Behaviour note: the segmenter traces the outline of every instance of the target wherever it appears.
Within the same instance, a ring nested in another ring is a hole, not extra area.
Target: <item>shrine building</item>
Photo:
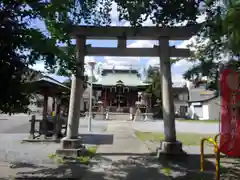
[[[137,70],[133,70],[113,69],[104,69],[101,74],[100,78],[98,78],[98,80],[93,83],[93,89],[97,92],[98,100],[102,101],[105,108],[108,108],[109,111],[114,112],[118,111],[119,112],[129,112],[129,107],[134,106],[135,106],[136,101],[139,101],[138,92],[143,92],[147,89],[150,84],[146,83],[141,80],[140,75]]]
[[[109,112],[122,112],[129,113],[130,107],[135,107],[137,101],[142,101],[143,97],[139,98],[139,92],[145,92],[146,90],[151,84],[147,83],[142,80],[138,71],[131,69],[103,69],[101,75],[97,80],[93,82],[93,87],[97,101],[102,101],[104,108],[108,109]],[[188,87],[173,87],[173,96],[175,111],[179,111],[182,116],[187,112],[188,104]],[[151,109],[151,97],[145,99],[144,105],[148,104]]]

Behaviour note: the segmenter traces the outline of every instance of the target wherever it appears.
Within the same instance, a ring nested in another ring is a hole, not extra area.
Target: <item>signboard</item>
[[[222,104],[221,111],[221,128],[220,143],[219,147],[220,151],[221,152],[230,156],[240,156],[240,107],[238,102],[240,102],[239,75],[239,73],[234,71],[230,69],[226,69],[221,72],[220,78],[221,100]]]

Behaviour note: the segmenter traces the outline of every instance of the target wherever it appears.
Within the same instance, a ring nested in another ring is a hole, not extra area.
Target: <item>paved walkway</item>
[[[115,123],[109,123],[106,133],[110,136],[112,136],[113,140],[111,144],[105,145],[100,145],[97,150],[97,154],[96,161],[92,167],[85,175],[83,179],[84,180],[97,179],[101,180],[103,179],[107,180],[120,179],[125,179],[129,174],[127,170],[130,166],[134,166],[134,160],[140,156],[145,156],[150,153],[148,149],[141,141],[136,138],[131,126],[131,122],[119,122]]]
[[[150,151],[147,147],[143,142],[136,138],[134,131],[132,127],[132,122],[119,122],[117,123],[109,123],[107,130],[107,134],[110,136],[113,136],[113,140],[112,144],[104,145],[100,145],[97,151],[97,155],[95,161],[89,171],[84,175],[83,180],[90,180],[94,179],[103,180],[136,180],[140,179],[145,180],[154,180],[187,179],[196,179],[195,177],[200,175],[199,170],[199,156],[191,156],[187,161],[175,162],[163,160],[157,160],[155,156],[151,156]],[[207,180],[209,178],[213,179],[211,174],[210,177],[203,178]]]
[[[18,174],[20,173],[28,176],[39,177],[54,177],[75,178],[79,180],[93,180],[91,179],[103,180],[169,180],[173,179],[178,180],[183,180],[187,179],[192,180],[202,179],[206,180],[210,180],[214,179],[214,173],[208,174],[200,174],[199,169],[199,147],[185,147],[185,149],[190,155],[182,160],[158,160],[153,156],[150,155],[151,148],[147,147],[143,142],[136,138],[134,131],[134,123],[126,121],[116,121],[107,123],[107,131],[99,133],[98,144],[102,144],[98,148],[96,157],[94,159],[91,167],[82,166],[78,165],[77,166],[63,165],[60,166],[53,164],[40,165],[38,160],[36,163],[30,163],[23,163],[19,168],[17,164],[10,168],[7,163],[5,164],[0,164],[0,177],[6,177],[10,174]],[[204,163],[206,169],[209,169],[214,172],[214,162],[207,160]],[[41,145],[35,153],[36,154],[40,154],[38,153],[44,149]],[[52,147],[53,152],[55,152],[56,147]],[[26,144],[21,144],[27,149]],[[45,155],[45,159],[48,158],[46,153]],[[156,149],[153,143],[153,149]],[[44,159],[42,155],[41,161]],[[33,158],[32,155],[28,158]]]

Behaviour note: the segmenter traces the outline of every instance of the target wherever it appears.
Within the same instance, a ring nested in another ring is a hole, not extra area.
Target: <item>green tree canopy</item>
[[[28,70],[29,66],[39,61],[44,61],[47,69],[51,72],[59,71],[59,74],[65,74],[74,73],[76,69],[74,54],[74,49],[69,32],[70,25],[78,25],[83,24],[101,26],[109,26],[111,23],[111,17],[112,3],[116,3],[120,21],[129,21],[132,26],[139,26],[149,18],[156,26],[173,26],[177,23],[182,23],[186,21],[189,25],[196,23],[196,18],[199,13],[198,8],[200,5],[200,1],[178,0],[164,0],[160,1],[138,0],[82,0],[34,0],[30,1],[22,0],[3,0],[0,4],[0,16],[1,20],[0,33],[0,52],[1,56],[0,63],[0,82],[5,85],[0,87],[0,112],[6,113],[16,111],[17,108],[20,111],[25,110],[29,102],[29,95],[23,83],[28,75],[24,75]],[[46,26],[48,32],[44,32],[38,28],[33,26],[33,20],[41,20]],[[65,43],[69,48],[64,51],[57,46],[57,43]]]
[[[157,99],[161,100],[162,99],[161,96],[161,75],[159,69],[157,69],[153,67],[149,66],[149,68],[147,70],[147,82],[151,84],[151,86],[149,86],[149,88],[145,91],[148,93],[152,94],[152,98],[153,102],[151,103],[156,104]]]
[[[161,73],[159,69],[159,67],[155,67],[149,66],[147,70],[147,82],[151,84],[151,86],[149,86],[149,88],[145,91],[148,93],[152,94],[152,96],[153,102],[151,103],[155,104],[158,98],[158,100],[160,100],[162,99],[161,86]],[[171,63],[172,65],[180,59],[171,59]]]
[[[196,65],[189,69],[184,75],[185,78],[192,81],[196,83],[200,81],[203,76],[208,77],[209,81],[209,88],[217,90],[218,88],[219,72],[219,68],[223,66],[231,64],[236,67],[240,67],[240,26],[239,22],[240,12],[240,0],[225,0],[220,3],[220,1],[214,0],[208,0],[205,7],[206,16],[206,20],[202,29],[197,38],[196,43],[192,44],[196,50],[192,59],[197,62]]]

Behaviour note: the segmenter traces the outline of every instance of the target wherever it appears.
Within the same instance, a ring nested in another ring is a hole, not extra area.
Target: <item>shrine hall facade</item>
[[[107,69],[103,69],[101,75],[93,84],[94,93],[97,100],[103,103],[104,108],[108,109],[108,111],[113,112],[124,112],[128,113],[130,108],[136,106],[136,102],[140,100],[139,96],[139,92],[145,92],[146,90],[151,84],[142,81],[140,75],[137,70]],[[187,111],[188,103],[188,89],[185,87],[174,87],[173,90],[174,102],[175,110],[181,112],[181,114],[185,114]],[[151,97],[145,99],[150,107]]]
[[[118,70],[110,69],[104,69],[101,74],[101,75],[98,79],[98,80],[93,83],[93,88],[96,92],[96,98],[102,102],[103,102],[104,107],[113,112],[118,111],[124,112],[128,112],[130,107],[134,107],[137,100],[138,101],[139,100],[138,93],[139,92],[143,92],[147,89],[150,84],[144,83],[141,79],[139,74],[137,70],[122,70],[116,69]]]

